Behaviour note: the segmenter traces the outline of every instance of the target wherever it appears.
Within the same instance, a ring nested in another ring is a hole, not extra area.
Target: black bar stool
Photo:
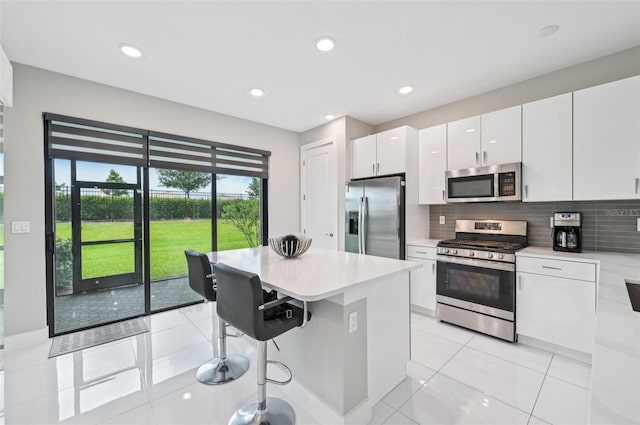
[[[219,317],[247,335],[258,341],[257,379],[258,389],[258,400],[247,404],[237,410],[229,421],[229,425],[267,424],[288,425],[295,424],[295,411],[284,399],[266,397],[266,382],[282,385],[289,383],[292,378],[290,369],[280,362],[267,360],[267,341],[296,327],[305,325],[310,316],[306,309],[306,301],[303,308],[286,303],[291,297],[280,298],[264,305],[261,279],[255,274],[246,272],[218,262],[214,267],[217,283],[217,310]],[[286,381],[276,381],[266,377],[267,363],[273,363],[283,368],[290,375]],[[277,309],[274,319],[265,320],[265,310],[269,310]]]
[[[218,324],[218,341],[217,339],[219,357],[215,357],[199,367],[196,373],[197,380],[202,383],[213,385],[226,383],[235,380],[244,374],[249,369],[249,360],[244,356],[236,354],[226,354],[226,322],[219,317]],[[189,272],[189,283],[191,288],[200,295],[209,301],[216,301],[217,297],[216,283],[208,257],[204,254],[190,249],[185,251]]]

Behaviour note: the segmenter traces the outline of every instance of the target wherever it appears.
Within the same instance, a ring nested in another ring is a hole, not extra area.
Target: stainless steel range
[[[436,315],[438,319],[513,342],[515,338],[515,286],[516,282],[515,265],[515,252],[527,246],[527,221],[481,220],[456,220],[456,238],[442,241],[437,246],[437,296]]]

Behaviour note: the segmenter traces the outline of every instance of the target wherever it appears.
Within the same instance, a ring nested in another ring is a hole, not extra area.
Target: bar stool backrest
[[[214,267],[217,283],[218,300],[217,311],[220,318],[242,332],[259,341],[264,341],[273,338],[265,329],[264,322],[264,311],[257,308],[264,303],[261,280],[258,275],[237,269],[222,263],[216,263]]]
[[[194,250],[188,249],[184,251],[187,260],[189,275],[189,284],[192,289],[207,300],[212,301],[216,301],[217,297],[216,290],[214,287],[214,281],[212,277],[206,277],[213,274],[210,262],[206,255]]]

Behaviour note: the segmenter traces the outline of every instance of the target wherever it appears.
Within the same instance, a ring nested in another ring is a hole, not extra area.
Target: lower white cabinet
[[[595,332],[596,280],[578,280],[564,277],[524,272],[517,272],[516,313],[516,334],[526,336],[582,352],[592,354]],[[554,261],[554,270],[557,275],[557,266],[562,261]],[[542,264],[546,260],[539,260]]]
[[[419,312],[435,316],[436,302],[436,261],[435,259],[436,251],[435,247],[431,247],[409,246],[407,260],[415,262],[422,263],[423,267],[410,271],[410,301],[413,309]]]

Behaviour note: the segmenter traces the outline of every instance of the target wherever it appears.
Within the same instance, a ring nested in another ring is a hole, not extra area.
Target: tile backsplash
[[[436,205],[430,205],[430,237],[434,239],[446,239],[455,237],[455,219],[487,219],[524,220],[528,222],[528,231],[529,245],[552,247],[552,230],[549,224],[554,212],[581,212],[583,223],[583,250],[608,251],[631,253],[640,253],[640,233],[637,229],[637,221],[640,216],[640,200],[624,200],[622,201],[584,201],[562,202],[539,202],[535,203],[525,202],[471,203]],[[445,224],[439,224],[439,216],[445,216]]]

